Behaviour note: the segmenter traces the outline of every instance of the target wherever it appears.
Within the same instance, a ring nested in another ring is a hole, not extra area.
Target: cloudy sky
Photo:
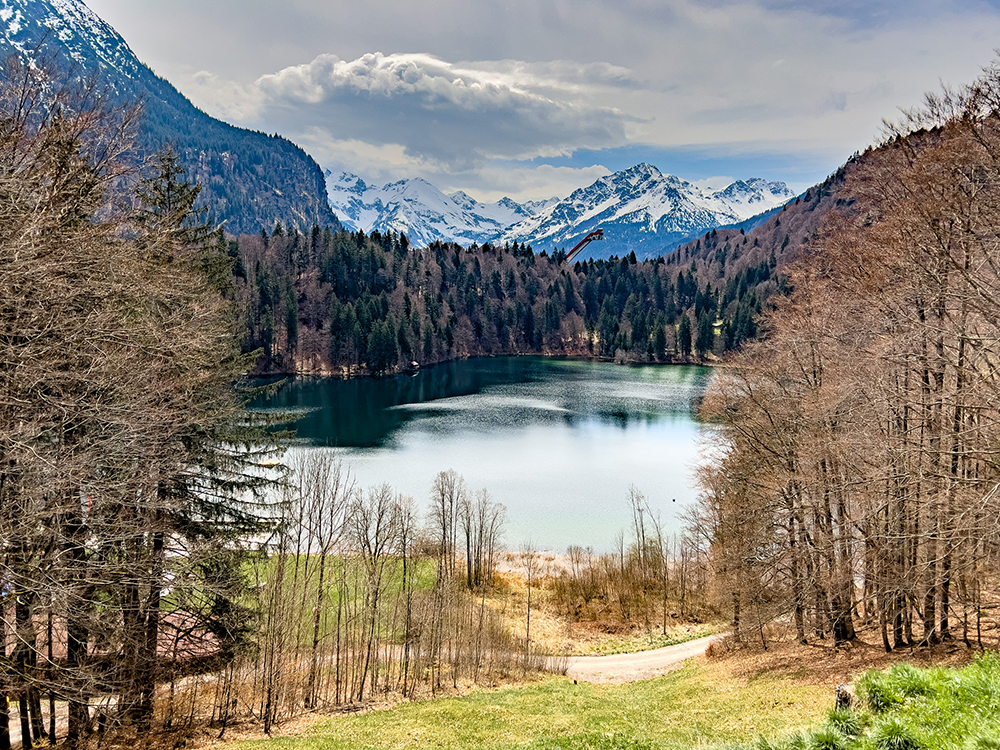
[[[685,178],[712,184],[753,176],[784,180],[798,190],[816,183],[878,136],[881,120],[919,103],[923,92],[970,81],[992,58],[1000,40],[1000,0],[825,0],[281,0],[84,0],[123,35],[140,58],[210,114],[234,123],[284,135],[305,147],[326,169],[351,171],[376,184],[420,175],[447,192],[460,189],[483,200],[563,196],[603,175],[645,161]]]

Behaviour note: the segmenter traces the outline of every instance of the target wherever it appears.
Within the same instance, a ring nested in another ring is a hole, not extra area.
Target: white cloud
[[[381,185],[401,179],[423,178],[447,194],[460,189],[481,202],[494,202],[505,196],[520,201],[544,199],[556,196],[564,197],[573,191],[612,172],[600,164],[580,168],[545,165],[521,166],[489,163],[465,170],[453,170],[441,162],[411,157],[400,144],[376,146],[361,140],[337,140],[321,129],[315,129],[300,136],[299,143],[324,166],[334,172],[345,171],[360,175],[367,183]]]
[[[181,83],[181,91],[200,107],[214,116],[228,121],[243,122],[255,117],[259,104],[251,88],[237,82],[222,79],[217,75],[209,71],[202,70],[184,78]]]
[[[596,180],[611,173],[609,169],[601,165],[578,168],[541,165],[533,167],[487,166],[468,175],[440,175],[436,184],[445,185],[444,192],[462,190],[480,201],[493,202],[506,196],[519,201],[547,199],[553,197],[566,197],[575,189],[592,184]]]
[[[349,62],[327,53],[307,64],[290,67],[260,78],[254,85],[254,119],[286,132],[318,134],[325,131],[331,141],[361,141],[379,147],[400,145],[408,158],[441,164],[459,171],[497,159],[525,160],[541,156],[565,156],[580,148],[598,149],[625,144],[625,125],[640,120],[611,107],[590,105],[584,88],[627,80],[628,71],[605,65],[571,65],[567,63],[534,66],[516,61],[452,63],[424,54],[392,54],[370,53]],[[585,83],[592,75],[598,84]]]
[[[737,179],[730,176],[713,176],[697,180],[690,180],[691,183],[702,191],[711,192],[723,189],[731,184]]]
[[[122,31],[142,59],[149,60],[206,111],[244,125],[281,133],[299,142],[327,166],[370,165],[374,174],[436,174],[472,183],[487,174],[500,181],[507,166],[521,179],[534,180],[545,173],[516,160],[626,145],[639,161],[642,148],[699,150],[716,155],[775,153],[784,162],[824,154],[829,171],[876,136],[881,119],[920,102],[921,94],[942,80],[955,85],[971,80],[989,60],[1000,36],[1000,16],[996,4],[979,0],[841,0],[498,0],[389,0],[364,4],[348,0],[288,0],[276,14],[272,0],[149,0],[87,0],[89,4]],[[715,156],[702,174],[733,173],[734,168]],[[427,54],[378,54],[371,51],[420,50]],[[586,157],[600,164],[603,154]]]

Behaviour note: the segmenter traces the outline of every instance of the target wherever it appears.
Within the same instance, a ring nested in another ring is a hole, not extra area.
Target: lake
[[[464,477],[471,492],[484,488],[508,509],[505,540],[510,549],[528,541],[539,548],[560,551],[574,544],[610,551],[618,533],[630,526],[629,486],[637,486],[673,532],[681,528],[681,512],[697,498],[692,471],[698,460],[701,429],[693,418],[693,409],[711,377],[711,368],[683,366],[630,366],[529,357],[461,360],[430,367],[413,374],[380,379],[294,378],[271,399],[255,406],[295,411],[297,442],[291,450],[334,450],[362,488],[386,482],[426,507],[433,479],[439,471],[453,469]]]

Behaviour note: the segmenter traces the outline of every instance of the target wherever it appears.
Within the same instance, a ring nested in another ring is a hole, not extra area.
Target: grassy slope
[[[753,749],[794,750],[809,748],[836,750],[994,750],[1000,747],[1000,657],[989,653],[963,669],[945,668],[920,669],[910,664],[896,664],[886,671],[869,671],[858,680],[858,692],[862,703],[857,711],[831,712],[826,722],[804,733],[791,736],[769,745],[757,742],[742,746]]]
[[[712,623],[707,625],[687,625],[670,628],[665,635],[656,629],[646,632],[640,631],[623,635],[601,634],[587,640],[577,637],[576,646],[570,654],[575,655],[599,656],[632,653],[666,647],[683,643],[710,635],[721,633],[727,630],[727,623]]]
[[[551,678],[537,684],[511,689],[478,691],[464,697],[439,699],[401,705],[388,710],[325,719],[315,724],[308,736],[236,743],[240,750],[359,750],[381,748],[480,750],[508,748],[587,750],[594,748],[651,748],[698,747],[707,743],[735,742],[756,734],[775,738],[820,720],[832,697],[828,688],[797,684],[763,674],[749,679],[734,677],[713,665],[690,664],[658,679],[623,685],[575,684],[566,678]]]

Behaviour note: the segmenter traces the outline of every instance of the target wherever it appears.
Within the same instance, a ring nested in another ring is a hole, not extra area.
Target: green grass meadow
[[[647,748],[694,748],[738,742],[757,735],[776,738],[821,720],[832,701],[831,690],[790,684],[766,676],[751,681],[722,678],[705,666],[689,665],[657,679],[622,685],[575,684],[568,678],[550,678],[535,684],[511,689],[481,690],[465,697],[443,698],[403,704],[391,709],[324,719],[315,724],[308,736],[233,743],[232,750],[351,750],[399,749],[498,750],[512,748],[536,750],[641,750]]]
[[[832,688],[795,684],[790,679],[763,675],[748,680],[729,677],[710,664],[689,664],[660,678],[622,685],[575,684],[567,678],[551,678],[523,687],[477,691],[465,697],[442,698],[403,704],[391,709],[320,719],[306,736],[229,743],[227,750],[630,750],[1000,750],[1000,657],[988,653],[963,669],[939,668],[921,669],[905,663],[863,674],[857,681],[858,704],[851,710],[834,711]]]

